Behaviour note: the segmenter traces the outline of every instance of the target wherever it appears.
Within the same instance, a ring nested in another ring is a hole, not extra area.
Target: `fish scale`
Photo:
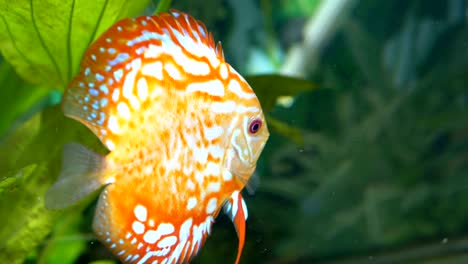
[[[169,13],[121,20],[108,30],[85,52],[79,73],[71,82],[65,93],[62,105],[66,115],[81,122],[90,128],[110,151],[105,158],[78,145],[65,146],[62,173],[46,195],[46,206],[55,209],[71,205],[104,185],[99,198],[92,227],[101,242],[125,263],[186,263],[196,255],[211,231],[212,224],[223,206],[233,222],[240,239],[236,263],[239,262],[245,235],[246,205],[240,193],[255,170],[256,163],[269,135],[261,107],[253,91],[244,79],[225,61],[220,43],[216,44],[204,25],[187,14],[174,10]]]

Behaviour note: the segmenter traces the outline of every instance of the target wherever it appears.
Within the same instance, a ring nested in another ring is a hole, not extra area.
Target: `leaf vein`
[[[73,0],[71,6],[70,14],[69,19],[68,31],[67,42],[67,46],[68,66],[68,75],[67,73],[68,80],[71,80],[72,74],[73,64],[72,49],[71,45],[72,31],[72,27],[73,17],[75,5],[76,0]]]
[[[123,14],[124,10],[124,7],[127,6],[128,2],[128,0],[127,1],[123,1],[123,2],[119,10],[117,19],[118,19],[124,16]]]
[[[0,17],[5,25],[8,35],[11,40],[12,44],[14,48],[23,59],[31,66],[33,66],[33,64],[31,60],[20,50],[16,42],[9,26],[7,21],[2,14]]]
[[[62,85],[65,85],[62,75],[61,75],[59,67],[51,52],[45,43],[45,42],[39,30],[34,16],[33,1],[34,0],[30,0],[30,10],[32,22],[34,29],[35,30],[40,42],[41,46],[42,46],[49,57],[58,75],[60,81]]]
[[[100,24],[104,15],[104,13],[106,9],[108,4],[108,0],[105,0],[103,7],[99,15],[96,25],[92,34],[91,33],[91,38],[88,43],[87,47],[89,47],[95,38]]]

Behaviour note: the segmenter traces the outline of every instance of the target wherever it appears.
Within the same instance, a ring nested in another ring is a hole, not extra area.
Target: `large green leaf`
[[[64,117],[58,106],[46,109],[43,113],[35,115],[35,116],[13,132],[0,145],[0,216],[0,246],[0,259],[12,263],[22,263],[24,259],[49,234],[59,213],[55,211],[47,210],[44,206],[43,198],[46,191],[58,175],[60,164],[62,146],[65,142],[74,141],[82,142],[87,145],[96,147],[100,145],[91,132],[79,123]],[[66,210],[77,210],[76,206]]]
[[[3,135],[9,128],[11,129],[13,122],[26,113],[34,110],[35,106],[41,107],[40,106],[49,101],[47,95],[49,91],[42,87],[34,87],[31,85],[26,83],[15,73],[13,68],[8,63],[0,63],[0,96],[3,100],[0,106],[0,140]]]
[[[292,126],[268,114],[267,113],[266,117],[268,124],[270,130],[275,132],[287,138],[288,138],[298,145],[303,145],[304,141],[304,134],[302,130],[297,127]]]
[[[63,89],[68,82],[77,71],[82,55],[91,42],[120,18],[140,14],[148,4],[150,0],[137,0],[129,1],[123,0],[69,1],[47,0],[22,0],[16,1],[0,0],[0,50],[7,61],[12,64],[18,73],[25,79],[31,82],[57,88]]]
[[[292,77],[285,76],[274,74],[269,75],[261,75],[249,76],[245,78],[252,87],[257,95],[261,103],[263,110],[267,113],[271,111],[277,102],[278,98],[285,96],[294,96],[302,92],[310,91],[316,88],[314,84],[309,81]]]

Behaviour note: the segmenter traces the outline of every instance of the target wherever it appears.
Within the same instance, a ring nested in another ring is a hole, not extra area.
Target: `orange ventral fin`
[[[247,207],[243,198],[239,191],[235,191],[231,195],[224,208],[225,213],[230,217],[234,224],[238,237],[239,241],[238,252],[235,263],[238,264],[240,260],[241,255],[245,240],[245,236],[246,222],[248,215]]]

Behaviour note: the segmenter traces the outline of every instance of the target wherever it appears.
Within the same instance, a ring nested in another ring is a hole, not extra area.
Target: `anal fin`
[[[225,205],[224,208],[225,213],[230,217],[234,224],[239,240],[238,251],[235,264],[239,264],[240,259],[245,240],[245,236],[246,222],[248,215],[247,207],[243,198],[239,191],[234,191]]]
[[[62,163],[62,170],[58,179],[47,192],[45,196],[45,204],[48,209],[61,209],[72,205],[98,189],[106,183],[103,179],[102,171],[104,167],[104,157],[96,153],[77,143],[69,143],[64,145]]]

